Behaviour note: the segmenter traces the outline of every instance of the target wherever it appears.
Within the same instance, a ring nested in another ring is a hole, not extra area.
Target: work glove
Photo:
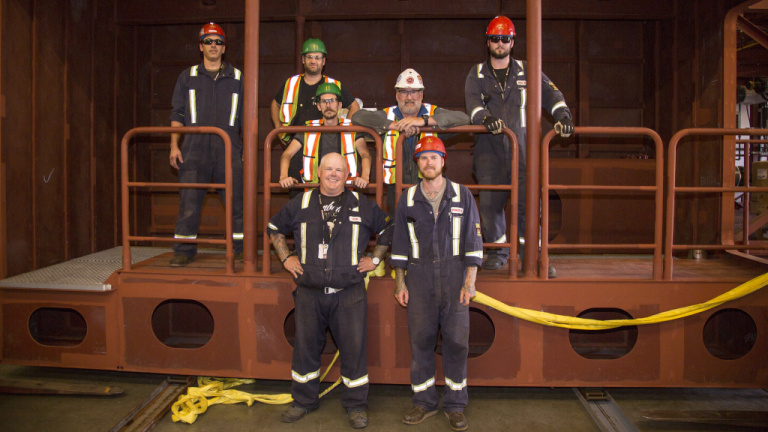
[[[505,126],[504,122],[502,120],[492,116],[485,116],[483,120],[483,124],[488,132],[490,132],[495,135],[500,133]]]
[[[571,120],[566,117],[556,123],[554,127],[556,132],[562,137],[566,138],[570,136],[574,131],[574,126]]]

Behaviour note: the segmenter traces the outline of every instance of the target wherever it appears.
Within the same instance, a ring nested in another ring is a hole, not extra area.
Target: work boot
[[[506,261],[496,255],[490,255],[483,264],[483,269],[488,270],[498,270],[504,265]]]
[[[462,412],[445,412],[446,417],[448,418],[450,427],[456,431],[465,431],[468,427],[468,423],[465,416]]]
[[[194,259],[182,254],[175,254],[170,261],[170,266],[173,267],[184,267]]]
[[[420,406],[414,406],[406,412],[403,418],[403,423],[407,424],[412,425],[418,424],[422,422],[427,418],[432,416],[436,414],[437,410],[432,411],[428,411]]]
[[[365,428],[368,424],[368,420],[367,415],[364,409],[358,409],[348,413],[348,419],[350,426],[354,429],[358,429]]]
[[[304,408],[292,406],[281,413],[281,420],[286,423],[292,423],[297,421],[304,417],[308,413],[315,410],[317,408],[308,409],[310,408]]]
[[[549,279],[553,279],[557,277],[557,273],[555,268],[553,266],[549,266],[548,269],[548,277]]]

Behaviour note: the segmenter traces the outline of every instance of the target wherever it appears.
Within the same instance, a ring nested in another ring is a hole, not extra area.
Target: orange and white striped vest
[[[318,183],[318,178],[319,152],[321,132],[306,132],[304,138],[302,179],[308,183]],[[339,152],[346,159],[349,173],[349,179],[358,177],[357,162],[357,153],[355,147],[356,134],[353,132],[345,132],[341,134],[341,147]],[[308,121],[307,126],[323,126],[324,119]],[[339,126],[351,126],[351,120],[345,119],[340,122]]]
[[[292,77],[287,80],[286,81],[283,93],[283,97],[279,112],[279,120],[282,127],[290,126],[296,114],[298,101],[300,84],[304,74],[300,74]],[[323,75],[323,80],[327,83],[335,83],[341,90],[341,85],[340,81],[334,79]],[[280,134],[279,136],[282,140],[287,142],[289,136],[286,134]]]
[[[383,145],[383,180],[385,184],[395,184],[396,180],[395,174],[397,154],[396,145],[399,135],[399,131],[394,130],[387,131]],[[396,106],[392,106],[383,110],[386,114],[388,119],[392,121],[397,121],[395,110]],[[433,116],[437,106],[426,103],[421,103],[428,112],[430,116]],[[421,133],[419,139],[428,136],[433,136],[436,134],[430,133]]]

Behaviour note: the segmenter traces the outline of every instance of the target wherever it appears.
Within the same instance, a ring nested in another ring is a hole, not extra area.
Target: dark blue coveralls
[[[469,330],[469,307],[460,304],[460,293],[468,265],[481,266],[483,251],[478,210],[471,192],[464,186],[444,178],[447,183],[436,223],[431,205],[421,191],[418,184],[403,192],[397,205],[391,261],[392,266],[407,269],[405,281],[409,294],[407,313],[412,358],[410,372],[413,392],[413,405],[431,411],[437,409],[439,399],[435,385],[435,350],[440,327],[443,341],[443,366],[446,384],[441,404],[446,412],[463,411],[468,401],[466,385]]]
[[[297,288],[294,292],[296,329],[292,365],[292,388],[293,406],[314,410],[319,404],[321,353],[326,340],[325,331],[329,327],[340,351],[342,379],[346,387],[340,403],[349,412],[367,407],[368,382],[366,345],[367,337],[366,318],[368,301],[363,276],[357,269],[372,233],[380,233],[377,244],[389,246],[392,240],[394,221],[372,201],[360,194],[345,189],[342,206],[330,239],[326,259],[319,258],[319,247],[323,242],[327,228],[322,216],[318,190],[302,193],[293,199],[271,218],[268,227],[268,234],[293,234],[297,253],[304,272],[296,280]]]
[[[242,72],[225,62],[218,78],[214,81],[201,64],[183,71],[177,80],[172,99],[173,109],[169,120],[179,122],[186,126],[213,126],[224,129],[232,143],[233,222],[234,253],[241,253],[243,248],[243,145],[240,135],[242,125],[243,81]],[[179,183],[210,183],[213,176],[213,183],[225,183],[225,155],[224,142],[217,134],[189,134],[184,136],[181,148],[183,163],[179,163]],[[174,238],[197,238],[201,210],[207,189],[181,189],[179,209]],[[174,254],[183,254],[190,258],[197,254],[197,244],[173,244]],[[219,195],[225,204],[225,190],[220,188]]]
[[[523,238],[525,229],[526,147],[526,117],[527,93],[526,62],[510,58],[510,68],[504,92],[492,71],[489,59],[472,67],[468,75],[465,84],[465,97],[466,109],[473,125],[482,125],[485,116],[492,116],[501,119],[509,129],[513,131],[518,141],[519,149],[518,194],[518,237]],[[483,133],[475,135],[473,170],[479,184],[511,184],[511,145],[508,138],[502,134],[495,135]],[[479,196],[480,213],[482,220],[482,229],[487,243],[506,243],[506,227],[505,208],[509,193],[505,191],[480,191]],[[572,117],[562,94],[546,75],[542,74],[542,108],[551,113],[556,121]],[[509,259],[509,248],[488,250],[489,255],[495,254],[505,261]],[[522,259],[524,248],[518,248]]]

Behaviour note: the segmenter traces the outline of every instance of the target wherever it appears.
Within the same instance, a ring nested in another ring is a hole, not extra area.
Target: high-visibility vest
[[[296,115],[301,79],[303,79],[304,74],[300,74],[292,77],[287,80],[286,81],[283,93],[283,97],[279,112],[279,120],[283,127],[290,125]],[[322,78],[326,83],[335,83],[341,90],[341,85],[340,81],[334,79],[323,75]],[[279,134],[280,139],[287,142],[290,137],[286,134]]]
[[[383,145],[383,180],[385,184],[395,184],[396,180],[395,174],[397,154],[396,145],[400,131],[394,130],[387,131]],[[398,106],[392,106],[384,109],[388,119],[392,121],[398,121],[395,114],[395,109]],[[433,116],[437,106],[426,103],[421,104],[426,108],[430,116]],[[419,134],[419,139],[428,136],[434,136],[433,133],[428,132]]]
[[[304,137],[302,178],[305,182],[312,183],[318,183],[319,152],[321,132],[306,132]],[[340,152],[347,162],[348,170],[350,179],[358,176],[357,169],[357,153],[355,147],[356,134],[353,132],[344,132],[340,134],[341,136],[341,145]],[[323,126],[324,119],[308,121],[307,126]],[[339,126],[351,126],[351,120],[343,119]]]

